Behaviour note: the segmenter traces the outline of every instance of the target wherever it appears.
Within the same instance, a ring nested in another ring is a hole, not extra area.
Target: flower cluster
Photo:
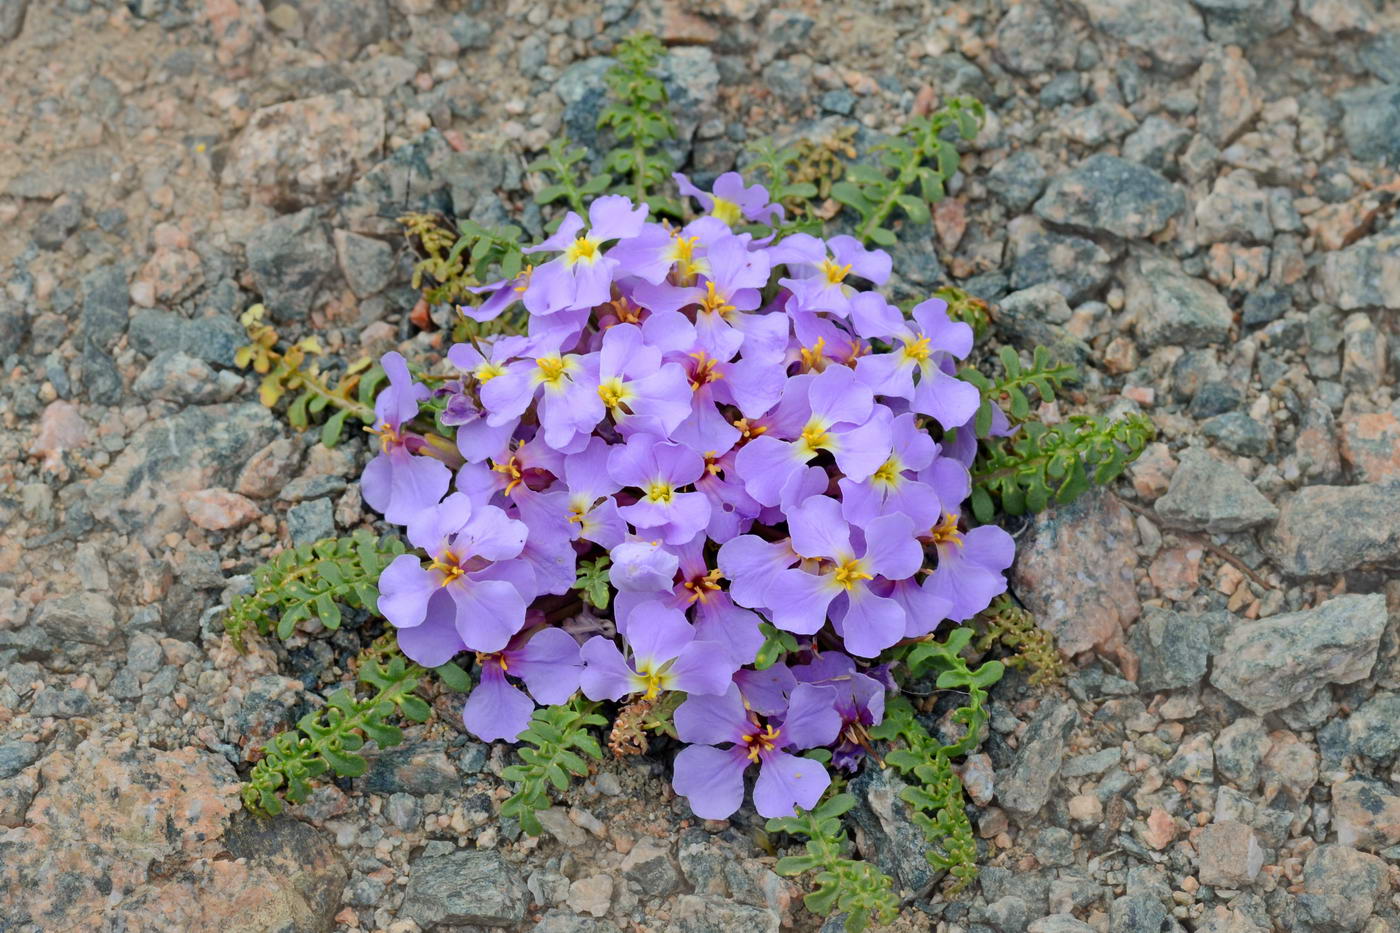
[[[648,209],[620,196],[597,197],[585,218],[570,211],[515,279],[485,286],[483,303],[460,310],[476,321],[489,321],[519,301],[528,313],[528,332],[453,345],[447,356],[459,376],[438,390],[440,423],[455,429],[455,449],[416,419],[429,391],[393,352],[382,361],[390,383],[375,405],[382,450],[364,471],[363,496],[427,556],[401,555],[383,572],[379,605],[409,658],[430,666],[473,651],[482,671],[463,713],[467,728],[482,739],[512,739],[526,727],[535,703],[558,704],[580,689],[592,700],[651,702],[670,690],[686,694],[673,719],[685,748],[677,757],[675,786],[700,817],[725,818],[743,802],[745,771],[757,764],[754,804],[767,817],[812,807],[831,781],[821,762],[795,752],[830,747],[834,767],[855,768],[892,682],[879,659],[888,648],[979,612],[1003,589],[1014,546],[1005,531],[965,521],[980,391],[953,375],[974,341],[969,326],[950,320],[942,300],[927,300],[905,314],[877,291],[891,275],[891,258],[849,236],[774,235],[766,226],[783,216],[764,190],[730,173],[708,194],[677,178],[704,213],[682,227],[648,221]],[[606,554],[610,561],[612,620],[564,628],[580,608],[573,594],[578,560]],[[755,665],[767,635],[781,630],[799,647],[774,665]]]

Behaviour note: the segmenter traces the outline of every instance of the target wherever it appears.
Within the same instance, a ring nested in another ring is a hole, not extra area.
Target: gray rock
[[[1188,448],[1182,453],[1179,465],[1173,476],[1167,493],[1155,503],[1155,510],[1169,525],[1188,530],[1203,530],[1215,533],[1240,531],[1270,522],[1279,515],[1278,510],[1232,465],[1218,460],[1200,448]]]
[[[416,795],[447,792],[461,788],[461,779],[446,753],[446,746],[437,742],[420,742],[413,745],[384,750],[375,757],[373,765],[364,779],[364,790],[382,794],[405,793]]]
[[[1198,97],[1197,118],[1199,130],[1222,148],[1230,144],[1249,124],[1261,108],[1262,100],[1255,84],[1257,76],[1248,61],[1238,50],[1213,47],[1196,73],[1195,81]]]
[[[1163,257],[1145,254],[1130,266],[1126,279],[1126,295],[1128,306],[1136,315],[1136,328],[1139,339],[1149,348],[1170,345],[1193,347],[1215,346],[1227,342],[1233,323],[1233,315],[1226,301],[1209,282],[1186,275],[1177,264]]]
[[[418,799],[412,795],[400,792],[390,795],[386,808],[386,813],[390,821],[397,827],[405,832],[416,830],[422,818],[422,806]]]
[[[122,397],[123,381],[112,355],[94,343],[84,341],[79,359],[80,377],[83,388],[89,400],[100,405],[114,406],[120,403]]]
[[[1122,750],[1116,746],[1070,758],[1064,762],[1061,769],[1061,775],[1066,778],[1097,776],[1116,766],[1122,760]]]
[[[1151,169],[1108,154],[1095,154],[1075,168],[1051,181],[1044,196],[1035,204],[1035,213],[1046,221],[1086,230],[1093,233],[1105,233],[1128,239],[1145,238],[1159,231],[1186,206],[1183,194],[1161,175]]]
[[[1287,613],[1240,625],[1230,633],[1214,662],[1210,683],[1257,715],[1274,712],[1308,698],[1328,684],[1351,684],[1369,675],[1376,660],[1381,635],[1386,623],[1385,599],[1381,594],[1338,596],[1313,609]]]
[[[354,295],[359,298],[369,297],[382,291],[392,283],[396,268],[394,250],[385,242],[343,230],[335,230],[333,238],[341,270]]]
[[[684,894],[673,902],[671,921],[664,929],[665,933],[765,933],[779,933],[780,919],[775,909],[736,903],[721,897]]]
[[[1386,864],[1379,858],[1342,845],[1326,844],[1312,850],[1304,864],[1303,879],[1304,893],[1298,896],[1297,903],[1301,914],[1321,930],[1358,931],[1371,916],[1377,901],[1388,889]]]
[[[30,0],[0,0],[0,43],[15,39],[21,32]]]
[[[1073,704],[1051,699],[1047,697],[1027,727],[1012,764],[1004,771],[998,772],[996,780],[997,797],[1002,806],[1021,823],[1030,821],[1048,801],[1057,783],[1069,735],[1080,720]]]
[[[1400,166],[1400,86],[1382,86],[1343,93],[1340,98],[1346,110],[1342,122],[1342,132],[1348,147],[1358,159]]]
[[[246,333],[233,316],[209,315],[188,319],[176,313],[144,308],[136,310],[131,319],[128,334],[129,343],[139,352],[148,357],[154,357],[164,351],[175,350],[213,365],[233,367],[236,350],[248,342]]]
[[[858,802],[848,816],[858,829],[857,840],[862,857],[874,863],[882,871],[895,879],[897,887],[909,891],[923,891],[936,880],[937,872],[923,855],[927,850],[927,841],[912,820],[910,806],[898,796],[907,786],[892,770],[879,768],[865,768],[849,785]]]
[[[1074,855],[1072,846],[1073,836],[1068,830],[1058,827],[1045,827],[1037,833],[1031,847],[1032,853],[1041,865],[1047,867],[1064,867],[1074,863]]]
[[[1135,894],[1116,898],[1110,906],[1109,915],[1109,928],[1117,933],[1159,933],[1170,928],[1169,923],[1170,915],[1159,899],[1149,895]]]
[[[90,148],[68,151],[41,162],[33,168],[21,171],[10,179],[4,190],[9,195],[28,199],[52,200],[67,192],[87,192],[109,184],[116,162],[113,154],[102,149]]]
[[[82,219],[83,211],[82,198],[62,196],[41,214],[33,229],[34,242],[41,248],[50,251],[59,249],[78,226]]]
[[[1368,564],[1391,564],[1400,559],[1400,479],[1384,483],[1349,486],[1306,486],[1284,499],[1272,534],[1265,542],[1266,548],[1284,572],[1297,576],[1317,576],[1342,572]]]
[[[1040,1],[1011,5],[995,29],[996,44],[994,54],[997,60],[1010,71],[1024,75],[1034,75],[1070,69],[1076,64],[1074,50],[1069,43],[1061,41],[1063,25],[1052,5]]]
[[[285,321],[305,320],[335,267],[336,256],[316,208],[308,208],[296,213],[279,217],[258,229],[247,244],[248,261],[254,281],[274,320]]]
[[[1081,236],[1049,230],[1035,217],[1022,215],[1008,225],[1008,247],[1011,270],[1010,284],[1012,289],[1021,290],[1044,284],[1052,285],[1073,305],[1096,296],[1104,288],[1113,273],[1112,256],[1102,245]]]
[[[1140,661],[1138,685],[1142,691],[1158,691],[1195,686],[1205,676],[1210,647],[1207,628],[1202,620],[1198,617],[1149,606],[1129,631],[1128,644]]]
[[[599,131],[596,123],[607,101],[608,91],[602,77],[615,62],[609,57],[595,57],[576,62],[565,69],[554,84],[554,92],[564,104],[563,127],[572,141],[594,151],[598,150]]]
[[[1031,922],[1026,929],[1027,933],[1094,933],[1094,928],[1070,914],[1060,913],[1045,916]]]
[[[104,348],[109,347],[125,330],[128,323],[129,297],[125,271],[118,265],[105,265],[84,276],[82,281],[83,303],[81,318],[81,333],[87,344]]]
[[[498,852],[486,850],[458,850],[439,855],[422,855],[409,864],[409,880],[399,915],[412,920],[425,929],[473,924],[498,928],[514,928],[524,921],[529,894],[516,869],[505,861]]]
[[[1070,140],[1086,147],[1095,148],[1107,142],[1120,139],[1137,127],[1137,121],[1130,112],[1120,104],[1105,100],[1100,100],[1074,113],[1060,124],[1061,133]]]
[[[301,502],[291,507],[287,513],[288,529],[294,544],[299,545],[313,542],[335,536],[335,526],[333,506],[329,498],[319,498]]]
[[[1209,418],[1200,425],[1202,433],[1230,452],[1244,456],[1262,458],[1267,455],[1272,445],[1274,436],[1270,427],[1260,423],[1242,412],[1232,411]]]
[[[1199,784],[1214,784],[1214,759],[1211,736],[1207,733],[1199,733],[1183,741],[1164,768],[1168,776]]]
[[[1122,152],[1124,158],[1160,172],[1166,171],[1175,161],[1176,157],[1192,138],[1190,131],[1159,115],[1148,116],[1124,141]]]
[[[1235,889],[1244,887],[1253,882],[1263,865],[1264,853],[1251,827],[1240,822],[1225,820],[1206,825],[1199,839],[1199,880],[1205,885]]]
[[[242,377],[228,371],[216,372],[204,361],[177,350],[166,350],[157,354],[133,384],[133,391],[141,396],[189,404],[206,404],[230,400],[242,388]]]
[[[115,608],[105,595],[93,592],[83,592],[72,595],[51,598],[39,604],[35,612],[34,623],[57,642],[75,642],[97,646],[108,646],[121,637],[116,625]]]
[[[1400,797],[1389,783],[1353,777],[1332,787],[1331,795],[1333,810],[1333,826],[1339,844],[1369,851],[1385,849],[1400,843]]]
[[[0,743],[0,779],[9,779],[38,759],[42,748],[35,742],[19,740]]]
[[[1077,72],[1071,71],[1058,74],[1041,88],[1038,98],[1042,108],[1050,109],[1079,100],[1084,95],[1084,84],[1082,76]]]
[[[1400,85],[1400,33],[1390,31],[1384,32],[1362,48],[1358,56],[1360,61],[1374,76],[1391,85]]]
[[[1250,45],[1286,29],[1292,23],[1294,0],[1192,0],[1204,14],[1207,33],[1211,41],[1225,45],[1233,44],[1243,46]]]
[[[1201,62],[1207,48],[1203,23],[1198,12],[1184,0],[1073,0],[1073,5],[1081,11],[1094,28],[1149,56],[1156,67],[1173,75],[1184,75]]]
[[[1238,170],[1219,177],[1210,194],[1197,204],[1195,210],[1198,237],[1201,243],[1232,242],[1259,243],[1271,242],[1274,231],[1270,220],[1268,195],[1258,187],[1253,175],[1246,171]]]
[[[1048,175],[1033,151],[1022,149],[994,165],[985,180],[988,190],[1011,212],[1017,214],[1028,209],[1044,189]]]
[[[1400,309],[1400,232],[1378,234],[1365,238],[1341,250],[1328,253],[1323,262],[1320,278],[1326,299],[1343,310],[1381,307],[1393,310]]]
[[[224,836],[223,842],[232,858],[247,860],[250,868],[263,869],[276,879],[276,887],[267,892],[267,901],[273,904],[266,917],[259,915],[271,928],[319,933],[329,933],[335,926],[334,916],[340,909],[342,891],[351,874],[344,860],[326,836],[305,822],[287,817],[263,821],[240,813]]]
[[[19,351],[30,330],[29,321],[22,305],[9,298],[8,294],[0,291],[0,361]]]
[[[996,314],[996,324],[999,331],[1011,338],[1011,342],[1019,348],[1029,351],[1038,345],[1044,345],[1055,359],[1081,366],[1089,356],[1090,348],[1086,343],[1068,332],[1065,327],[1071,316],[1071,310],[1063,294],[1051,284],[1041,284],[1009,294],[998,303]]]
[[[608,919],[583,916],[561,909],[554,909],[543,914],[536,925],[530,928],[532,933],[621,933],[618,927]]]
[[[1340,758],[1342,754],[1360,755],[1377,760],[1387,759],[1400,749],[1400,695],[1384,691],[1376,694],[1360,706],[1348,718],[1335,720],[1327,725],[1319,736],[1319,743],[1325,751],[1331,751],[1334,759]]]
[[[453,203],[451,193],[452,179],[449,175],[455,152],[437,129],[430,129],[410,143],[399,148],[352,183],[340,201],[340,213],[346,228],[363,235],[389,238],[396,243],[403,235],[401,226],[394,220],[406,211],[435,212],[453,216],[472,209],[473,205],[465,205],[459,210]]]
[[[969,914],[970,919],[987,924],[996,930],[1008,933],[1019,933],[1025,929],[1030,910],[1024,898],[1013,895],[1008,895],[980,907],[974,906]]]
[[[644,836],[624,858],[620,868],[624,877],[638,884],[648,897],[663,897],[673,893],[680,888],[680,875],[671,853],[671,848],[666,842]]]
[[[387,38],[389,31],[388,9],[385,0],[320,0],[307,8],[306,34],[311,45],[329,60],[349,61],[367,45]]]
[[[69,688],[59,689],[50,688],[37,693],[30,714],[36,717],[50,717],[62,719],[68,719],[88,716],[92,710],[92,702],[83,691]]]
[[[1216,767],[1222,777],[1238,786],[1246,793],[1251,793],[1258,784],[1260,763],[1269,750],[1271,743],[1260,719],[1252,717],[1245,717],[1236,720],[1224,728],[1216,738],[1213,748]]]

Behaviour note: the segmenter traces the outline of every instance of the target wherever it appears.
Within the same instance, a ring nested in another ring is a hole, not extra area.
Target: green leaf
[[[320,438],[322,444],[327,447],[333,447],[338,443],[344,427],[345,422],[350,413],[347,409],[338,409],[322,426]]]
[[[931,219],[928,207],[922,199],[911,195],[903,194],[896,197],[896,203],[901,207],[912,222],[918,224],[924,224],[929,223]]]
[[[441,682],[453,692],[464,693],[470,690],[472,685],[470,677],[467,672],[454,663],[448,662],[433,669]]]

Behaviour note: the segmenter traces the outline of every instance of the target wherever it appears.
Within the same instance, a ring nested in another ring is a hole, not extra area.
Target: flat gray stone
[[[1243,531],[1272,521],[1279,516],[1279,510],[1268,501],[1243,474],[1230,464],[1218,460],[1201,448],[1189,448],[1182,452],[1180,464],[1172,477],[1168,492],[1155,503],[1155,511],[1171,526],[1187,530],[1202,530],[1214,533]]]
[[[506,862],[498,852],[486,850],[460,850],[438,855],[423,855],[409,865],[409,880],[399,915],[412,920],[425,929],[472,924],[489,927],[514,929],[524,921],[529,894],[515,867]]]
[[[1170,219],[1185,208],[1185,196],[1164,177],[1151,169],[1115,156],[1101,153],[1090,157],[1075,168],[1051,181],[1044,195],[1035,204],[1035,213],[1048,222],[1128,239],[1145,238],[1163,229]]]

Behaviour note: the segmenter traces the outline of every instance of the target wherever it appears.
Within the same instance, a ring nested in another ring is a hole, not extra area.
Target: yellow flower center
[[[699,236],[683,237],[677,233],[673,233],[673,241],[667,256],[674,262],[689,264],[693,258],[695,246],[698,241]]]
[[[615,378],[599,385],[597,391],[599,396],[609,409],[618,409],[630,394],[620,378]]]
[[[812,419],[803,429],[800,438],[809,450],[814,451],[830,447],[832,440],[826,426],[818,419]]]
[[[822,371],[825,367],[825,337],[819,337],[811,347],[802,347],[799,352],[804,370],[811,371]]]
[[[527,263],[524,266],[520,275],[517,280],[518,284],[514,285],[514,291],[518,293],[522,293],[528,290],[533,271],[533,265]]]
[[[824,259],[821,267],[821,271],[829,285],[836,285],[842,283],[849,273],[852,267],[852,264],[838,265],[829,259]]]
[[[700,307],[703,312],[717,314],[723,316],[736,310],[734,305],[728,302],[725,296],[718,293],[712,280],[705,283],[707,294],[700,300]]]
[[[663,685],[664,675],[651,669],[650,665],[645,665],[638,669],[638,676],[645,688],[642,698],[646,700],[654,700],[660,693]]]
[[[762,732],[754,732],[743,736],[743,742],[748,746],[747,755],[750,761],[757,762],[762,753],[774,751],[781,737],[780,732],[769,723]]]
[[[464,575],[465,571],[462,567],[459,558],[450,549],[445,549],[429,564],[429,569],[440,572],[443,576],[439,586],[445,587]]]
[[[737,203],[720,197],[713,197],[713,203],[710,211],[711,215],[732,227],[738,223],[742,216],[741,209]]]
[[[508,496],[519,485],[523,482],[522,470],[517,456],[513,455],[505,463],[493,465],[492,470],[501,473],[508,479],[504,492]]]
[[[865,566],[862,561],[856,558],[850,558],[839,564],[834,572],[835,582],[848,591],[853,590],[861,582],[873,579],[873,576],[865,571]]]
[[[706,384],[722,378],[722,373],[715,369],[718,361],[710,357],[703,351],[700,351],[689,355],[697,361],[690,378],[690,383],[693,391],[697,391]]]
[[[503,672],[510,671],[507,660],[503,653],[485,653],[477,652],[475,655],[477,662],[483,669],[493,663],[498,665]]]
[[[685,589],[689,591],[688,602],[692,604],[698,601],[703,604],[708,600],[709,594],[720,589],[719,581],[722,577],[720,569],[713,569],[703,576],[685,581],[683,585]]]
[[[900,478],[901,464],[897,457],[892,455],[889,459],[876,470],[872,477],[872,481],[895,487],[898,483]]]
[[[933,543],[939,545],[947,543],[961,548],[963,541],[963,536],[958,527],[958,517],[954,514],[949,512],[944,514],[941,520],[932,528],[930,533]]]
[[[646,496],[650,501],[662,503],[671,503],[674,493],[674,488],[668,483],[661,480],[656,480],[649,484]]]
[[[480,383],[484,384],[497,376],[502,375],[505,371],[504,367],[490,362],[484,362],[472,370],[471,374]]]
[[[768,429],[767,425],[751,424],[746,418],[740,418],[732,423],[735,428],[740,431],[741,439],[746,442],[756,437],[766,433]]]
[[[556,386],[563,377],[569,366],[569,362],[559,355],[555,355],[538,358],[536,362],[540,372],[542,381],[552,386]]]
[[[600,255],[599,248],[601,242],[585,235],[581,235],[565,250],[564,257],[566,265],[571,266],[580,263],[586,263],[590,265],[596,262]]]
[[[931,352],[929,346],[930,340],[927,336],[914,339],[905,339],[901,353],[906,359],[916,362],[921,363],[929,359]]]
[[[366,427],[365,430],[380,437],[381,451],[387,453],[403,443],[403,436],[386,422],[381,422],[373,427]]]

